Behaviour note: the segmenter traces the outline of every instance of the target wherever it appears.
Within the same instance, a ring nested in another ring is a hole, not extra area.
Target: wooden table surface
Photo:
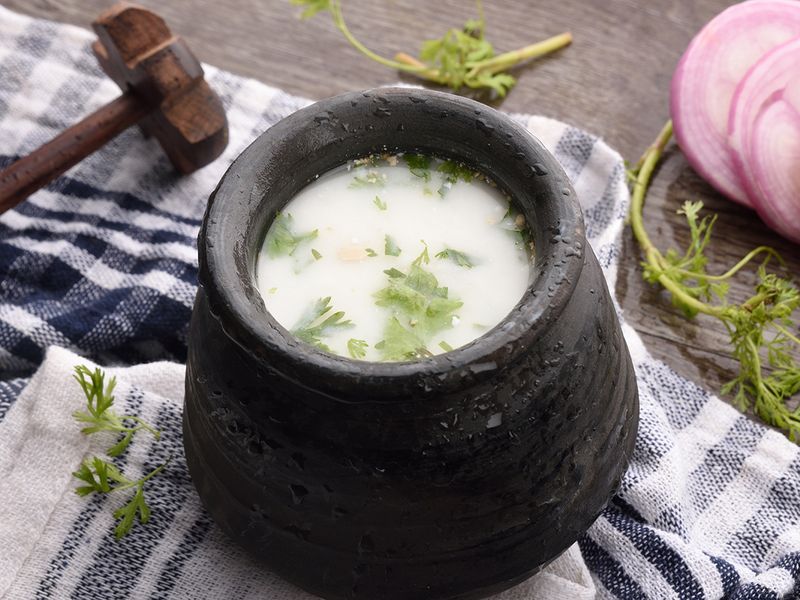
[[[486,0],[487,37],[503,52],[569,30],[574,34],[574,45],[515,71],[520,81],[500,107],[506,111],[546,114],[599,134],[629,160],[635,161],[668,118],[668,86],[674,66],[692,36],[702,25],[732,2],[725,0],[527,0]],[[285,0],[138,0],[163,15],[174,30],[186,38],[201,60],[312,99],[398,81],[398,74],[361,56],[349,46],[325,14],[303,23],[297,19],[298,9]],[[627,320],[641,333],[651,352],[683,375],[715,391],[734,374],[735,365],[728,352],[727,335],[721,324],[703,316],[690,323],[672,308],[665,294],[642,282],[639,253],[630,231],[626,231],[617,289]],[[654,242],[663,249],[676,244],[683,248],[688,237],[685,222],[674,213],[685,199],[702,199],[710,210],[719,214],[710,260],[712,270],[724,270],[753,247],[764,244],[775,246],[787,260],[789,271],[800,274],[800,247],[782,240],[766,228],[752,212],[723,199],[694,174],[674,147],[668,154],[648,198],[646,222]],[[401,49],[415,54],[421,40],[440,36],[446,28],[460,25],[476,12],[472,0],[347,0],[344,4],[345,16],[353,33],[375,51],[390,56]],[[24,13],[85,26],[111,2],[101,0],[0,0],[0,4]],[[755,277],[746,276],[732,287],[732,298],[743,299]]]

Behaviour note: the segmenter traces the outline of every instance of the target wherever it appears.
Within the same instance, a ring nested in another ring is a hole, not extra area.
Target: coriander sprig
[[[794,332],[798,326],[792,319],[800,305],[800,292],[794,283],[766,270],[769,258],[781,259],[773,249],[763,246],[754,249],[723,274],[715,275],[707,273],[705,251],[708,245],[716,217],[699,217],[703,202],[686,202],[679,212],[685,215],[690,229],[691,243],[683,254],[671,249],[665,255],[655,247],[645,230],[643,212],[645,197],[652,175],[672,135],[672,123],[668,122],[637,164],[629,173],[633,186],[630,214],[630,222],[634,235],[644,254],[644,278],[651,283],[657,283],[670,292],[673,304],[691,318],[698,314],[705,314],[716,318],[724,324],[730,336],[733,357],[739,362],[739,374],[721,388],[723,394],[732,393],[741,411],[751,406],[756,414],[767,423],[786,431],[791,441],[800,441],[800,408],[790,409],[786,403],[800,391],[800,364],[795,357],[800,348],[800,339]],[[764,257],[758,271],[759,281],[750,298],[740,303],[729,302],[727,281],[757,257]]]
[[[109,456],[116,457],[126,449],[137,431],[145,430],[151,433],[156,439],[160,439],[160,431],[151,426],[138,417],[129,415],[118,415],[112,408],[114,401],[113,392],[116,386],[116,378],[112,377],[106,385],[105,372],[98,368],[92,371],[84,365],[77,365],[75,369],[74,377],[83,390],[87,404],[87,411],[76,411],[73,415],[78,422],[90,424],[80,430],[85,435],[105,431],[120,432],[124,434],[120,441],[106,451]],[[114,516],[120,520],[115,529],[117,540],[130,532],[138,513],[139,521],[144,524],[149,520],[150,510],[144,498],[144,484],[164,469],[169,462],[169,458],[161,465],[139,479],[132,480],[127,477],[111,462],[96,456],[84,460],[80,468],[72,474],[83,483],[74,490],[78,495],[83,496],[93,493],[109,493],[135,488],[135,492],[127,504],[115,511]],[[125,421],[134,421],[135,426],[126,426]]]
[[[501,98],[516,84],[516,79],[506,71],[522,62],[551,53],[571,43],[573,37],[567,32],[510,52],[496,54],[493,46],[485,37],[485,20],[481,0],[476,1],[479,15],[478,19],[469,19],[463,27],[450,29],[440,38],[425,41],[422,45],[418,59],[402,51],[396,54],[394,60],[385,58],[369,49],[354,36],[347,26],[342,11],[342,0],[291,0],[293,5],[305,7],[300,18],[307,19],[321,12],[329,12],[336,26],[352,46],[369,58],[383,65],[456,90],[464,87],[492,89]]]
[[[144,484],[162,471],[170,463],[170,458],[144,476],[134,480],[130,479],[121,473],[117,467],[110,462],[96,456],[84,460],[79,469],[72,475],[85,484],[76,488],[76,493],[81,497],[94,493],[101,493],[106,494],[135,488],[135,493],[126,504],[114,512],[114,517],[120,520],[115,527],[115,537],[119,539],[130,533],[138,513],[138,520],[145,525],[149,520],[151,511],[145,500],[144,493]]]
[[[327,345],[323,343],[322,338],[330,334],[333,330],[353,327],[353,323],[349,319],[345,319],[345,313],[341,311],[334,311],[331,302],[331,297],[329,296],[317,300],[309,307],[292,330],[291,333],[301,340],[317,347],[327,352],[334,352]]]
[[[160,439],[160,431],[154,428],[138,417],[133,415],[119,415],[112,408],[114,401],[113,391],[116,385],[116,378],[112,377],[106,385],[105,380],[105,373],[97,367],[93,372],[84,365],[75,366],[74,377],[81,387],[86,398],[87,404],[85,411],[74,411],[73,416],[77,421],[88,425],[80,430],[83,434],[89,434],[104,431],[123,433],[122,438],[106,451],[108,455],[114,457],[119,455],[127,448],[136,432],[143,430],[150,432],[156,439]],[[131,422],[136,424],[130,425],[125,422]]]

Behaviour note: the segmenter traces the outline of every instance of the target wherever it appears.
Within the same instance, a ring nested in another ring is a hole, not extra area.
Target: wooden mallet
[[[176,169],[183,173],[189,173],[208,164],[221,154],[228,142],[227,120],[221,101],[205,81],[202,67],[183,40],[172,34],[161,17],[141,7],[120,2],[101,15],[92,25],[99,38],[92,46],[102,68],[124,91],[122,95],[61,134],[29,155],[21,158],[0,172],[0,213],[10,209],[132,125],[138,123],[146,135],[157,139]]]

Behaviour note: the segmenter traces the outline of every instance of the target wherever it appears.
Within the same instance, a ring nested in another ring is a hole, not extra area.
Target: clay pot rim
[[[409,381],[441,393],[457,387],[465,374],[476,378],[526,354],[536,339],[555,321],[574,290],[584,263],[585,234],[577,197],[560,165],[537,139],[509,117],[485,105],[452,94],[412,88],[381,88],[344,94],[319,101],[284,118],[256,139],[231,165],[210,198],[198,241],[200,282],[207,294],[211,312],[243,350],[304,386],[319,390],[322,385],[333,393],[358,385],[363,402],[405,399]],[[296,339],[267,312],[255,285],[255,258],[273,214],[313,178],[297,177],[294,167],[322,172],[364,154],[365,144],[378,152],[377,141],[390,151],[419,151],[464,161],[480,169],[508,191],[529,224],[536,249],[528,287],[516,307],[503,321],[473,342],[449,352],[416,361],[386,363],[361,361],[329,354]],[[303,160],[288,166],[281,159],[303,153]],[[419,143],[407,143],[418,135]]]

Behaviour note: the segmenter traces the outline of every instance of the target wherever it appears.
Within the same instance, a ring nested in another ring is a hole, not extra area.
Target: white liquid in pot
[[[386,156],[363,159],[322,175],[289,202],[269,229],[257,263],[257,282],[267,309],[282,325],[302,339],[333,353],[364,360],[413,360],[447,351],[471,342],[502,321],[521,298],[529,282],[531,255],[524,219],[509,208],[509,199],[487,180],[462,165],[416,155]]]

